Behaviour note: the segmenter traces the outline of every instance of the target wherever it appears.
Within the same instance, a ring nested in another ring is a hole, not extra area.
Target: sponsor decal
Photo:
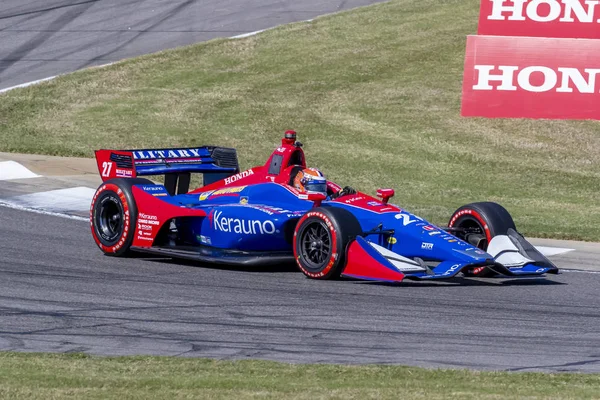
[[[357,196],[344,200],[345,203],[350,204],[355,203],[353,202],[359,201],[364,199],[364,196]]]
[[[381,202],[377,201],[370,201],[366,203],[370,206],[376,207],[374,206],[379,206],[384,205]]]
[[[432,250],[434,245],[432,244],[434,243],[431,243],[423,242],[421,246],[421,249],[430,250]]]
[[[397,243],[397,239],[394,237],[389,237],[387,240],[388,243],[391,244],[395,244]]]
[[[153,225],[159,225],[158,217],[157,216],[143,213],[139,213],[138,216],[138,222],[142,224]]]
[[[285,209],[278,207],[273,207],[262,205],[252,205],[248,207],[264,212],[269,215],[280,214],[286,214],[295,216],[299,216],[303,214],[305,212],[303,211],[294,211]]]
[[[252,169],[248,169],[250,170],[243,171],[227,178],[225,178],[225,184],[227,185],[234,182],[247,177],[253,175],[254,173]]]
[[[133,175],[133,171],[131,170],[116,168],[115,173],[117,177],[132,177]]]
[[[188,149],[175,149],[153,150],[141,150],[133,151],[134,160],[155,159],[183,158],[201,157],[209,155],[207,149],[193,148]]]
[[[598,0],[482,0],[481,4],[478,31],[478,35],[517,36],[567,38],[584,38],[595,39],[600,38],[600,9]]]
[[[452,243],[457,242],[459,241],[455,239],[446,240],[449,242],[447,243]]]
[[[436,228],[430,225],[426,225],[428,226],[425,226],[422,228],[426,231],[432,231],[436,230]]]
[[[151,186],[143,185],[142,188],[144,191],[151,192],[159,191],[163,191],[166,189],[162,186]]]
[[[428,233],[429,236],[433,236],[436,235],[441,234],[441,231],[437,230],[436,231],[432,231]]]
[[[446,271],[441,275],[449,275],[453,274],[456,270],[460,268],[462,264],[457,264],[453,265]]]
[[[231,218],[224,216],[222,211],[216,211],[212,219],[214,229],[221,232],[234,233],[250,235],[269,235],[278,232],[273,221],[268,220],[264,221],[256,220],[250,220],[239,218]]]
[[[199,194],[199,200],[202,201],[215,197],[220,196],[234,196],[239,195],[240,192],[248,186],[238,186],[236,187],[232,187],[215,190],[210,191]]]
[[[467,40],[467,48],[463,83],[462,116],[533,118],[570,119],[600,119],[600,107],[595,106],[600,103],[600,40],[555,39],[528,37],[469,36]]]
[[[147,186],[145,185],[141,187],[144,191],[149,193],[153,195],[154,196],[168,196],[168,194],[163,186]]]
[[[242,205],[248,204],[248,197],[244,196],[243,195],[240,199],[240,204],[244,204]]]
[[[148,231],[149,229],[150,231],[154,228],[152,227],[154,226],[146,224],[142,223],[138,223],[138,230],[144,230]]]

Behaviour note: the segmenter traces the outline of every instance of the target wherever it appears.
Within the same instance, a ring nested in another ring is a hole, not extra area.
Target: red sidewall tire
[[[482,229],[488,243],[497,235],[505,235],[509,229],[517,230],[511,215],[505,208],[498,204],[493,202],[480,202],[468,204],[457,209],[452,215],[448,224],[449,227],[460,227],[465,221],[472,220],[477,222]]]
[[[505,208],[498,204],[493,202],[480,202],[468,204],[457,209],[452,215],[448,224],[449,227],[459,227],[470,226],[475,222],[482,230],[482,232],[485,236],[487,243],[481,250],[487,251],[487,247],[493,238],[498,235],[506,235],[509,229],[517,229],[510,214]],[[496,274],[487,267],[476,267],[464,272],[464,276],[469,276],[488,277]]]
[[[346,264],[346,249],[348,244],[358,235],[363,232],[356,218],[348,211],[340,208],[326,207],[318,207],[307,212],[298,222],[294,231],[293,244],[294,257],[299,268],[307,277],[315,279],[334,279],[339,277]],[[330,241],[330,253],[322,263],[316,264],[307,259],[306,253],[303,251],[302,242],[305,230],[317,224],[320,225],[327,231]]]
[[[138,211],[132,190],[133,185],[146,184],[152,184],[152,182],[146,179],[132,178],[119,178],[109,180],[99,186],[92,200],[90,208],[90,224],[93,238],[97,245],[106,255],[117,256],[123,256],[128,255],[135,235]],[[103,226],[103,210],[104,206],[112,207],[115,214],[119,212],[122,222],[114,231]]]

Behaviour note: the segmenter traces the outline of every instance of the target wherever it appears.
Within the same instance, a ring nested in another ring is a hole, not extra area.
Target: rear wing
[[[103,181],[114,178],[132,178],[151,175],[165,175],[165,187],[170,194],[187,193],[189,187],[190,173],[203,173],[203,185],[208,184],[240,172],[236,150],[231,148],[208,146],[190,148],[148,149],[126,150],[96,150],[95,155],[98,169]]]

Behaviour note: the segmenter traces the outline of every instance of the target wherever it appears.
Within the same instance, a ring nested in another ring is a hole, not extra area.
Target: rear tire
[[[293,249],[297,265],[307,277],[315,279],[338,279],[346,264],[346,249],[348,245],[354,238],[362,233],[362,228],[353,214],[343,208],[325,207],[316,207],[307,212],[299,221],[294,232]]]
[[[107,255],[120,257],[129,255],[136,229],[137,215],[137,208],[132,191],[133,185],[146,184],[154,184],[147,179],[133,178],[118,178],[109,180],[99,186],[92,200],[90,211],[90,220],[92,235],[99,248]]]
[[[517,230],[511,215],[504,207],[494,202],[478,202],[465,205],[457,209],[452,215],[448,224],[448,227],[468,229],[470,233],[457,233],[456,236],[485,251],[487,251],[488,246],[493,237],[500,235],[506,235],[509,229]],[[465,276],[469,276],[488,277],[496,274],[488,268],[484,267],[477,267],[463,272]]]

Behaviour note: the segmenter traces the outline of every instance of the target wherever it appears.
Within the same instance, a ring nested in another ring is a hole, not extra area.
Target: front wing
[[[401,256],[370,242],[359,236],[349,245],[347,253],[347,264],[342,275],[357,279],[394,282],[400,282],[405,279],[417,280],[448,279],[454,277],[460,273],[474,267],[485,267],[500,275],[511,277],[538,276],[548,273],[558,274],[558,268],[515,231],[510,230],[508,235],[497,236],[491,241],[489,248],[496,254],[491,254],[492,258],[482,263],[477,264],[451,261],[442,261],[436,267],[431,267],[419,260],[415,260]]]

